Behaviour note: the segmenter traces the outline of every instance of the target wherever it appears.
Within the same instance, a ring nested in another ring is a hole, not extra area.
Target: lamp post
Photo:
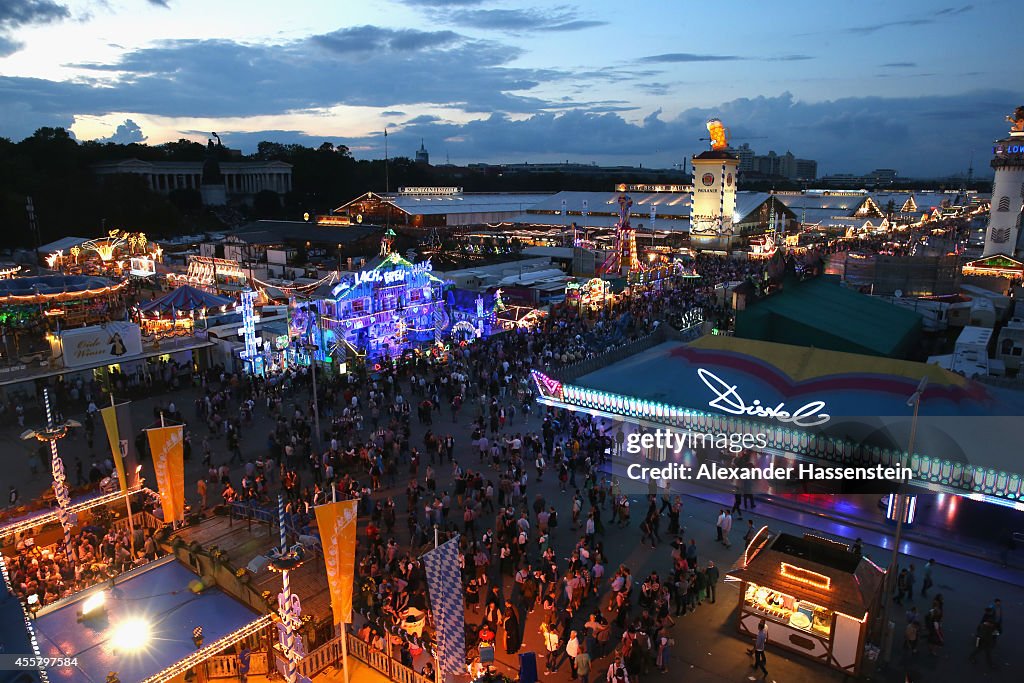
[[[58,453],[56,442],[67,434],[68,428],[80,426],[77,422],[69,420],[60,424],[56,424],[51,402],[50,391],[47,387],[44,391],[44,403],[46,415],[46,426],[41,430],[29,430],[22,434],[23,439],[34,437],[38,440],[48,442],[51,456],[51,468],[55,498],[58,505],[58,517],[63,531],[65,544],[65,552],[72,565],[77,564],[71,539],[71,529],[77,521],[75,516],[70,511],[71,502],[63,463]]]
[[[905,483],[901,477],[897,482],[895,495],[897,513],[896,528],[891,558],[885,574],[883,589],[881,614],[886,660],[888,660],[891,651],[893,632],[889,627],[888,616],[888,605],[898,564],[899,549],[905,517],[907,510],[907,497],[903,491]],[[907,399],[906,405],[913,408],[912,419],[906,456],[908,459],[912,457],[917,428],[919,409],[923,393],[928,383],[928,377],[924,376],[920,381],[913,394]],[[901,453],[899,465],[901,469],[907,465]]]

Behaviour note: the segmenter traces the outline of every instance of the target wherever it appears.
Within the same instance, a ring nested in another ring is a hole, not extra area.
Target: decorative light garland
[[[183,674],[189,669],[217,655],[228,648],[268,627],[273,621],[273,616],[268,614],[262,616],[227,635],[187,656],[164,670],[146,679],[140,683],[165,683]]]
[[[19,600],[19,606],[22,613],[25,629],[33,651],[33,655],[37,657],[42,656],[33,622],[24,604]],[[0,576],[2,576],[5,586],[11,595],[15,594],[14,589],[4,557],[0,554]],[[49,683],[49,679],[47,671],[41,668],[37,670],[42,683]]]
[[[785,577],[803,584],[828,591],[831,589],[831,578],[825,575],[785,562],[780,562],[780,574]]]
[[[59,519],[57,511],[51,511],[28,519],[19,521],[0,528],[0,538],[2,538],[51,523]],[[103,495],[77,504],[71,505],[68,509],[69,513],[73,514],[122,499],[126,495],[119,490],[117,492]],[[139,486],[129,489],[128,494],[133,494],[139,492],[144,492],[154,497],[159,495],[145,487]]]

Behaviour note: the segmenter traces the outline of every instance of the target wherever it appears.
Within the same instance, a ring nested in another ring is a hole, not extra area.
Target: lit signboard
[[[148,257],[132,257],[130,260],[130,274],[134,276],[143,277],[149,277],[155,275],[156,271],[154,258]]]
[[[461,187],[422,186],[424,187],[399,187],[399,195],[457,195],[462,193],[463,188]]]

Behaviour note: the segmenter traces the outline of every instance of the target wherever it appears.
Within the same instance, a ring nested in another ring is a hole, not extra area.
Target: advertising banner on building
[[[92,364],[117,363],[124,358],[139,356],[142,352],[141,333],[138,325],[125,322],[112,322],[99,326],[92,326],[61,332],[64,366],[70,368],[79,367]]]
[[[335,623],[351,623],[357,523],[357,501],[351,500],[316,506],[315,511],[322,544]]]
[[[184,522],[184,504],[183,425],[157,428],[147,430],[159,492],[161,496],[165,522]]]

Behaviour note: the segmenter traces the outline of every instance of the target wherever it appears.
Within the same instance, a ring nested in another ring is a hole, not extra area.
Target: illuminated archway
[[[477,330],[469,321],[459,321],[454,324],[451,331],[451,337],[457,341],[468,340],[474,340],[477,336]]]

